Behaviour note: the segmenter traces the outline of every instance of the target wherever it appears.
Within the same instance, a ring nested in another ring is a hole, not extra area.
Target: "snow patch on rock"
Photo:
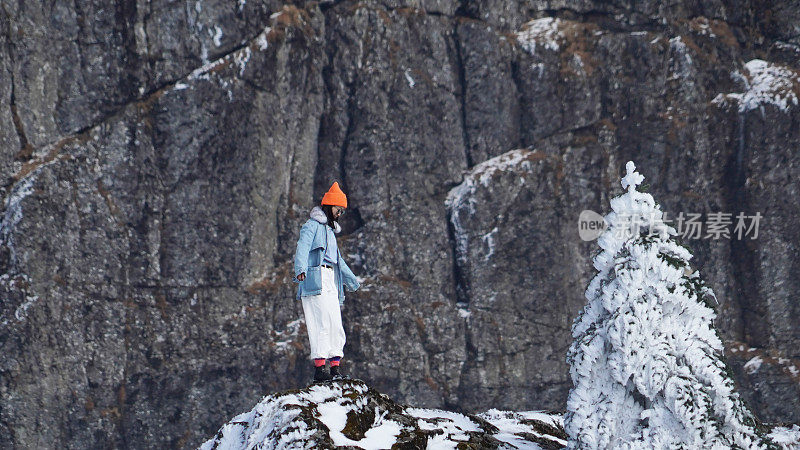
[[[800,426],[795,424],[791,428],[785,427],[775,427],[768,435],[769,438],[782,449],[787,450],[795,450],[800,449]]]
[[[298,341],[301,329],[305,322],[303,318],[301,318],[288,322],[285,330],[278,332],[273,332],[273,339],[272,348],[278,353],[288,353]]]
[[[272,28],[267,25],[251,42],[251,44],[245,46],[213,61],[208,62],[191,72],[187,77],[187,81],[200,80],[211,80],[210,74],[218,67],[231,64],[235,64],[239,69],[239,76],[242,76],[251,57],[253,50],[265,51],[269,47],[267,36]],[[215,45],[221,45],[218,40],[222,35],[221,29],[216,28],[217,32],[214,36],[215,41]],[[185,89],[186,84],[178,83],[175,87],[176,89],[178,85],[185,86],[180,89]],[[223,84],[226,88],[229,82],[226,79]]]
[[[438,448],[456,448],[457,442],[465,442],[469,441],[469,436],[468,432],[480,432],[481,428],[474,422],[466,416],[458,413],[433,409],[413,408],[406,408],[405,413],[417,418],[419,428],[425,430],[443,430],[442,434],[434,437],[432,441],[429,441],[429,447],[434,446]]]
[[[49,161],[43,163],[20,180],[12,187],[4,202],[4,208],[0,222],[0,245],[5,246],[9,252],[9,271],[0,277],[0,282],[5,287],[11,289],[19,289],[18,283],[22,280],[22,286],[29,286],[31,281],[25,273],[18,273],[18,256],[14,241],[15,228],[23,218],[23,202],[34,190],[34,184],[38,175],[44,168],[61,160],[61,158],[57,157]],[[24,320],[30,306],[38,300],[38,296],[31,294],[26,296],[25,300],[16,310],[14,316],[19,321]],[[8,324],[8,319],[3,319],[2,325]],[[45,152],[49,153],[51,149],[47,148]]]
[[[760,356],[756,356],[751,359],[744,365],[744,369],[750,374],[757,372],[760,368],[763,362],[762,358]]]
[[[413,88],[415,85],[415,80],[411,77],[409,68],[408,68],[404,70],[404,75],[408,83],[409,87]]]
[[[563,429],[563,417],[546,413],[541,411],[514,412],[492,409],[477,416],[486,420],[499,430],[495,437],[517,449],[538,449],[543,447],[531,443],[522,436],[532,436],[538,439],[552,441],[555,445],[545,448],[550,448],[567,445],[566,436],[552,431]]]
[[[215,25],[213,30],[209,30],[210,35],[211,34],[214,45],[217,47],[221,46],[221,39],[223,35],[222,29],[218,26]]]
[[[376,408],[374,421],[371,428],[365,434],[363,438],[358,440],[350,439],[342,433],[347,423],[347,413],[353,409],[345,407],[344,401],[330,401],[317,406],[320,416],[320,420],[329,430],[330,437],[336,446],[353,446],[368,449],[387,449],[396,443],[396,439],[402,428],[399,423],[385,418],[387,411],[381,412]]]
[[[398,405],[386,396],[370,388],[360,380],[344,380],[312,385],[307,388],[266,396],[250,411],[239,415],[221,427],[214,437],[201,445],[201,450],[222,449],[294,449],[331,448],[341,446],[364,449],[388,449],[395,445],[402,448],[452,449],[466,445],[470,448],[500,448],[539,449],[541,443],[553,443],[548,448],[563,446],[565,437],[561,415],[536,411],[518,412],[491,410],[479,415],[470,415],[436,409],[418,408]]]
[[[19,322],[24,321],[28,313],[28,309],[40,298],[36,295],[27,292],[32,280],[25,274],[12,275],[5,273],[0,276],[0,286],[6,291],[19,290],[24,293],[24,300],[15,310],[12,318]],[[5,326],[11,321],[11,317],[4,316],[0,318],[0,325]]]
[[[463,262],[468,254],[468,234],[464,225],[469,216],[475,214],[475,206],[476,202],[475,195],[479,187],[486,187],[490,185],[492,179],[499,173],[509,172],[530,171],[538,153],[532,150],[524,149],[515,149],[475,165],[471,170],[467,172],[462,183],[451,189],[446,196],[445,205],[449,213],[454,232],[457,258]],[[493,234],[483,238],[491,252],[494,245]]]
[[[250,59],[252,52],[249,46],[243,48],[242,51],[236,53],[234,57],[234,62],[239,68],[239,76],[242,76]]]
[[[676,67],[674,72],[676,77],[679,77],[688,80],[692,79],[693,65],[693,60],[688,47],[681,36],[677,36],[669,39],[670,49],[675,55],[674,62]]]
[[[739,93],[718,94],[711,102],[722,106],[730,102],[738,105],[739,112],[746,112],[769,105],[775,106],[782,111],[786,111],[791,107],[798,105],[798,95],[800,95],[800,73],[788,67],[758,59],[754,59],[746,63],[744,67],[744,73],[734,72],[731,76],[744,84],[744,91]]]
[[[519,31],[515,33],[518,42],[529,54],[535,55],[537,46],[553,51],[558,51],[564,40],[564,36],[560,29],[562,22],[559,18],[546,17],[529,21],[523,25]]]
[[[11,190],[5,201],[4,212],[0,226],[0,242],[8,248],[10,252],[11,265],[15,267],[17,260],[16,255],[16,251],[13,240],[13,230],[21,220],[23,216],[22,201],[33,192],[33,184],[35,180],[38,169],[15,184]]]
[[[485,234],[482,238],[483,242],[487,245],[487,251],[484,257],[484,259],[488,261],[494,253],[495,249],[495,236],[499,230],[498,231],[498,227],[494,227],[489,233]]]
[[[759,370],[766,365],[773,366],[786,373],[800,383],[800,360],[795,360],[781,356],[781,353],[773,349],[753,348],[734,341],[730,345],[729,352],[744,360],[748,358],[748,362],[742,367],[749,373],[753,373]]]
[[[462,183],[450,190],[446,198],[445,203],[448,208],[452,208],[467,204],[474,206],[474,194],[479,186],[488,186],[495,173],[521,169],[530,170],[531,166],[531,156],[535,151],[524,149],[515,149],[485,161],[476,165],[466,174]],[[470,213],[474,213],[474,209],[470,209]]]
[[[16,183],[11,189],[4,202],[4,210],[0,222],[0,244],[8,249],[9,255],[9,270],[0,277],[0,284],[6,290],[15,290],[24,292],[24,300],[14,311],[13,318],[22,322],[27,316],[28,309],[38,300],[38,296],[28,291],[32,281],[25,273],[19,272],[17,251],[14,241],[15,228],[23,218],[23,202],[34,190],[34,184],[38,175],[43,168],[61,160],[56,158],[42,164]],[[12,318],[6,317],[1,317],[0,325],[6,326]]]

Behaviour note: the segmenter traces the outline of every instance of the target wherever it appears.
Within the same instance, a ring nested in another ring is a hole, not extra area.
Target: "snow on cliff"
[[[516,34],[517,40],[524,49],[533,56],[536,52],[537,45],[552,51],[558,51],[564,39],[564,36],[560,29],[562,22],[559,18],[546,17],[527,21]]]
[[[563,448],[566,442],[561,416],[539,412],[508,412],[493,409],[479,415],[472,415],[440,410],[408,407],[398,404],[358,380],[343,380],[329,383],[314,384],[307,388],[266,396],[251,410],[235,417],[221,428],[213,438],[202,444],[201,450],[222,449],[299,449],[341,446],[369,449],[407,448],[456,449],[459,444],[468,444],[472,448],[495,448],[524,449]]]
[[[768,105],[773,105],[785,112],[790,107],[798,105],[798,95],[800,95],[800,74],[793,69],[770,62],[758,59],[754,59],[745,64],[745,73],[736,72],[731,75],[743,83],[745,90],[741,93],[718,94],[712,102],[720,105],[730,101],[738,105],[739,112],[745,112]]]

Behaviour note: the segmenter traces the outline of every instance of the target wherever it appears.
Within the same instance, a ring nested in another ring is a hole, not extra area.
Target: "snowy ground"
[[[402,448],[455,449],[459,443],[468,443],[478,448],[525,449],[562,448],[566,443],[561,415],[541,412],[507,412],[493,409],[479,415],[470,415],[434,409],[414,408],[396,404],[386,396],[375,391],[358,379],[313,385],[307,388],[264,397],[251,411],[238,415],[222,427],[214,437],[202,445],[200,449],[296,449],[343,446],[367,449],[388,449],[395,445]]]

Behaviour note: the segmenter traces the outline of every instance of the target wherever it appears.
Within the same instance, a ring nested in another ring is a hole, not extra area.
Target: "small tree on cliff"
[[[755,419],[734,390],[734,384],[721,358],[722,344],[713,326],[715,313],[711,307],[715,295],[689,267],[690,251],[672,241],[675,230],[664,222],[662,212],[651,195],[635,189],[645,177],[636,172],[633,162],[628,162],[622,184],[626,192],[611,200],[612,212],[605,217],[607,227],[598,240],[601,250],[592,262],[598,271],[585,292],[588,303],[572,325],[573,342],[567,355],[573,386],[568,398],[565,427],[569,437],[569,448],[592,449],[603,448],[767,448],[772,446],[759,429]]]

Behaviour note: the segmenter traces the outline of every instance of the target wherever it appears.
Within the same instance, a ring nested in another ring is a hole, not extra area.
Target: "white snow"
[[[742,82],[744,86],[744,92],[738,93],[719,94],[711,102],[720,105],[730,101],[738,105],[739,112],[745,112],[768,105],[772,105],[783,111],[798,104],[798,92],[800,92],[800,74],[796,71],[784,66],[758,59],[754,59],[745,64],[745,73],[734,72],[732,76]]]
[[[622,187],[630,192],[634,191],[636,186],[637,186],[642,182],[644,178],[642,175],[635,171],[635,167],[630,160],[626,165],[627,175],[621,179],[621,183]]]
[[[394,421],[384,419],[386,412],[381,413],[376,409],[376,417],[371,429],[365,432],[365,437],[357,441],[348,438],[342,433],[347,421],[347,413],[353,409],[344,406],[341,400],[325,402],[317,407],[320,421],[328,427],[330,437],[336,446],[354,446],[369,450],[374,449],[389,449],[396,441],[397,436],[401,431],[401,425]]]
[[[688,80],[692,77],[693,62],[687,46],[680,35],[669,39],[670,49],[676,54],[675,62],[677,66],[676,69],[677,71],[675,75]]]
[[[318,444],[312,436],[322,434],[330,438],[336,446],[350,446],[363,449],[388,449],[397,442],[397,438],[407,426],[389,418],[387,409],[382,411],[367,399],[368,387],[362,382],[354,380],[327,384],[316,384],[305,389],[264,397],[251,411],[238,415],[220,429],[216,435],[201,446],[201,450],[220,449],[288,449],[317,448]],[[467,415],[436,409],[405,407],[401,412],[404,416],[416,419],[418,429],[435,431],[427,442],[427,449],[456,449],[459,443],[469,442],[472,433],[490,433]],[[520,413],[492,410],[477,416],[500,428],[493,436],[505,445],[500,448],[539,449],[540,446],[526,439],[521,433],[528,433],[564,445],[564,441],[535,431],[533,420],[549,425],[560,427],[562,420],[560,416],[534,411]],[[370,412],[374,417],[373,423],[360,439],[356,440],[343,434],[350,412],[362,417]],[[315,421],[300,416],[301,410],[310,411]]]
[[[313,448],[314,444],[308,439],[315,433],[299,416],[301,406],[315,404],[323,411],[318,413],[320,420],[332,423],[337,420],[336,412],[332,412],[327,405],[331,402],[338,405],[342,400],[342,388],[338,385],[314,385],[303,391],[281,395],[265,397],[249,412],[238,415],[220,429],[216,436],[203,444],[200,448],[205,450],[213,448],[230,449],[290,449]],[[362,393],[367,391],[360,386],[353,386],[353,392]]]
[[[456,305],[457,311],[460,317],[465,319],[470,317],[472,313],[469,309],[469,304],[465,302],[457,302]]]
[[[713,32],[709,24],[709,20],[704,17],[698,17],[694,22],[697,28],[697,32],[702,35],[708,36],[715,39],[716,35]]]
[[[21,289],[25,294],[25,300],[15,309],[13,317],[20,322],[24,320],[27,316],[27,310],[40,298],[36,295],[27,293],[27,287],[31,285],[31,279],[24,273],[13,275],[5,273],[0,276],[0,284],[8,290],[16,290]],[[4,326],[8,324],[11,319],[3,317],[0,324]]]
[[[301,327],[305,324],[303,317],[289,322],[286,324],[286,329],[280,332],[276,332],[274,344],[274,348],[277,353],[285,353],[292,350],[292,344],[298,341]]]
[[[189,74],[187,78],[189,80],[202,79],[206,80],[210,79],[208,72],[219,65],[224,63],[228,56],[226,56],[211,62],[206,63],[202,66],[196,69]]]
[[[264,31],[256,38],[256,43],[258,46],[259,50],[263,52],[267,49],[269,45],[267,37],[271,29],[271,27],[266,27]]]
[[[458,441],[468,441],[470,436],[464,432],[477,432],[481,431],[480,427],[466,416],[458,413],[447,411],[433,409],[415,408],[408,408],[404,411],[410,415],[419,419],[419,426],[423,429],[442,429],[449,440]]]
[[[404,72],[405,77],[409,85],[409,87],[413,87],[412,88],[415,86],[415,82],[409,73],[410,69],[407,68]]]
[[[528,420],[533,420],[540,421],[552,426],[557,427],[563,427],[564,423],[563,416],[555,414],[548,413],[543,411],[525,411],[517,413],[524,418]]]
[[[540,446],[524,438],[520,433],[526,433],[541,438],[545,438],[563,446],[567,445],[567,441],[553,436],[545,435],[537,431],[529,421],[534,420],[540,421],[552,426],[563,426],[563,419],[557,416],[538,411],[514,412],[492,409],[478,415],[480,418],[485,419],[500,430],[494,437],[501,441],[511,445],[519,449],[540,449]]]
[[[0,224],[0,242],[4,243],[8,248],[10,252],[11,265],[15,265],[17,261],[16,254],[16,250],[13,241],[13,231],[22,218],[23,214],[22,201],[33,192],[33,184],[39,171],[42,168],[38,168],[30,173],[24,178],[16,183],[12,188],[5,201],[3,218]]]
[[[751,374],[757,372],[760,368],[763,362],[763,360],[760,356],[756,356],[749,360],[744,366],[745,371]]]
[[[775,427],[768,435],[773,442],[779,445],[782,449],[789,450],[789,449],[796,450],[800,449],[800,426],[794,424],[792,428],[782,427]]]
[[[200,448],[204,450],[214,448],[215,440],[218,440],[216,448],[228,450],[239,449],[251,449],[260,448],[265,443],[269,444],[271,449],[289,449],[312,448],[312,444],[307,441],[313,433],[302,420],[297,420],[300,410],[292,407],[303,400],[295,396],[285,396],[273,399],[269,397],[265,398],[273,401],[261,401],[254,409],[249,412],[238,415],[220,429],[217,437],[202,444]],[[263,416],[270,420],[260,420]]]
[[[20,306],[16,308],[14,316],[19,321],[23,321],[27,315],[27,310],[38,300],[38,296],[27,296],[25,301]]]
[[[187,77],[188,81],[199,79],[206,80],[210,80],[209,72],[213,69],[221,65],[231,62],[239,67],[239,77],[243,74],[252,52],[249,44],[242,48],[226,55],[218,59],[207,63],[191,72]],[[270,31],[271,27],[267,27],[253,39],[260,51],[265,51],[268,47],[267,35]],[[227,87],[229,83],[227,80],[221,80],[222,87]],[[219,37],[221,37],[221,31],[217,27]],[[229,90],[229,96],[233,94]]]
[[[213,41],[216,47],[222,46],[221,45],[221,39],[223,35],[222,29],[218,26],[214,25],[214,31],[212,34]],[[211,33],[211,30],[208,31]]]
[[[488,261],[494,253],[495,249],[495,239],[494,241],[495,236],[499,230],[498,227],[495,226],[490,232],[485,234],[482,238],[483,242],[487,245],[487,251],[484,257],[484,260]]]
[[[371,290],[368,284],[366,283],[367,279],[362,277],[358,275],[356,275],[356,279],[360,285],[359,290],[360,291],[364,292],[369,291]]]
[[[250,47],[246,46],[240,51],[235,53],[234,58],[234,62],[239,68],[239,76],[242,76],[250,59],[252,53]]]
[[[564,39],[564,36],[559,29],[562,22],[559,18],[546,17],[529,21],[523,25],[516,35],[517,40],[523,48],[531,55],[535,55],[537,45],[552,51],[558,51]]]
[[[23,218],[23,202],[34,190],[33,186],[38,175],[44,168],[61,160],[60,156],[41,164],[13,185],[5,200],[3,216],[0,220],[0,241],[9,251],[9,270],[0,277],[0,281],[7,289],[19,289],[18,284],[21,279],[25,286],[30,286],[32,280],[24,273],[15,273],[19,270],[17,250],[14,241],[15,228]],[[27,316],[28,309],[39,299],[38,295],[30,292],[26,288],[22,288],[25,292],[25,300],[15,309],[14,318],[18,321],[23,321]],[[5,325],[9,323],[10,318],[2,318],[0,324]],[[47,155],[53,148],[48,147],[42,150]],[[37,159],[45,156],[36,154]]]

